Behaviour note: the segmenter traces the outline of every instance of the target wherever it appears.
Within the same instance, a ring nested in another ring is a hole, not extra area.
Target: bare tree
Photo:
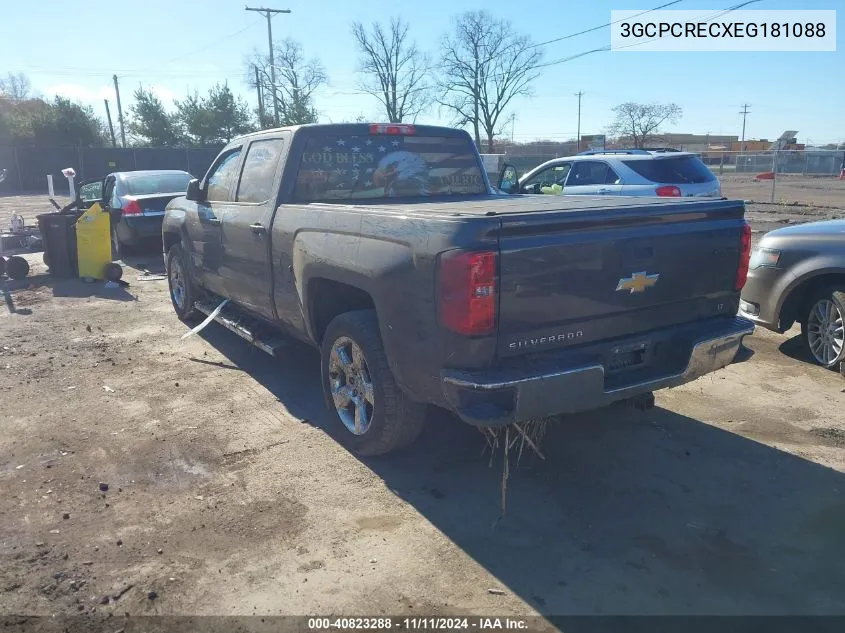
[[[276,124],[285,125],[293,125],[317,122],[317,113],[313,101],[315,92],[327,83],[327,76],[323,66],[318,59],[306,60],[301,45],[293,39],[288,38],[280,42],[274,43],[274,60],[276,67],[276,83],[274,91],[271,80],[269,55],[255,52],[252,58],[248,60],[245,75],[248,83],[252,88],[256,88],[255,68],[258,68],[258,86],[260,86],[265,116],[260,123],[261,127],[269,127],[273,124],[274,100],[279,109],[280,119]]]
[[[615,118],[609,129],[610,133],[616,136],[630,138],[635,148],[642,148],[650,140],[656,138],[661,125],[668,121],[674,123],[682,117],[682,108],[675,103],[661,104],[656,103],[646,104],[627,102],[614,107]]]
[[[408,41],[408,24],[399,18],[393,18],[388,28],[374,22],[369,33],[361,22],[353,22],[352,31],[360,52],[360,72],[365,76],[360,83],[360,88],[380,101],[390,122],[399,123],[409,119],[413,121],[430,103],[431,87],[427,80],[428,60],[412,41]]]
[[[28,99],[31,94],[31,83],[27,75],[23,73],[13,73],[9,72],[5,78],[0,78],[0,95],[15,101],[22,101]]]
[[[541,50],[531,44],[530,38],[516,34],[508,21],[495,19],[486,11],[465,12],[455,19],[453,32],[445,36],[441,45],[439,104],[454,112],[457,125],[472,125],[477,146],[481,147],[481,131],[487,137],[487,152],[492,151],[494,136],[498,133],[497,124],[513,98],[530,93],[530,84],[538,75],[536,66],[541,57]]]

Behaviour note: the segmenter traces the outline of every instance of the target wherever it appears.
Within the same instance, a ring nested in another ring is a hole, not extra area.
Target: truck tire
[[[808,302],[801,322],[802,338],[809,357],[818,364],[830,369],[839,370],[841,364],[845,359],[845,290],[833,287],[829,287],[813,294]]]
[[[366,456],[383,455],[413,443],[422,429],[425,417],[425,406],[410,400],[397,385],[390,369],[380,336],[376,313],[371,310],[342,313],[331,321],[324,336],[321,351],[321,367],[323,388],[327,405],[341,424],[341,442],[359,455]]]
[[[190,275],[185,254],[180,245],[176,244],[169,249],[166,260],[168,285],[172,304],[177,315],[182,321],[189,321],[198,315],[194,305],[199,296],[199,292]]]

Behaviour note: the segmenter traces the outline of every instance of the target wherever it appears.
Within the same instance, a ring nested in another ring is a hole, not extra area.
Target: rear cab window
[[[294,197],[299,202],[389,198],[398,197],[431,197],[453,195],[486,195],[488,190],[473,143],[466,135],[447,136],[424,132],[417,128],[410,134],[367,134],[364,127],[361,133],[319,133],[307,138],[300,160],[295,186]]]
[[[682,184],[705,183],[715,181],[716,177],[697,156],[687,155],[677,157],[665,158],[661,157],[650,160],[621,160],[623,164],[645,178],[652,182],[678,185]]]
[[[168,173],[163,174],[145,174],[125,175],[123,179],[122,188],[127,195],[147,195],[159,193],[184,193],[192,176],[187,173]]]

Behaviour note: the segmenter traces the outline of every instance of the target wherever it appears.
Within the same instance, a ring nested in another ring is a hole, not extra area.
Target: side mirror
[[[202,202],[204,199],[203,192],[200,186],[200,181],[197,179],[191,179],[187,186],[186,195],[186,199],[190,201],[198,202]]]
[[[514,166],[509,164],[504,164],[499,177],[498,188],[506,193],[518,193],[519,189],[519,176],[518,172]]]

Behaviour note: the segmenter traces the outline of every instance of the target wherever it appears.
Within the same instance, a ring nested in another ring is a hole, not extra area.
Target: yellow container
[[[101,207],[99,203],[95,203],[77,220],[76,225],[77,253],[79,276],[97,279],[105,279],[105,266],[112,262],[110,231],[110,214]]]

